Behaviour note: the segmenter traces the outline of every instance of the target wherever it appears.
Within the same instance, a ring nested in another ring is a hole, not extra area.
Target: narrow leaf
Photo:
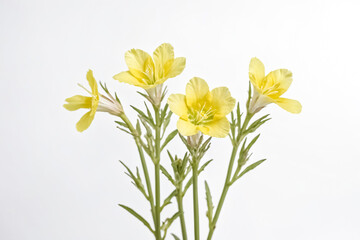
[[[205,185],[206,195],[207,206],[208,210],[207,209],[206,216],[208,217],[209,221],[209,225],[210,227],[212,223],[213,213],[214,206],[213,205],[212,198],[209,186],[208,185],[207,181],[205,181]]]
[[[250,165],[242,172],[240,174],[238,177],[239,178],[241,177],[248,172],[254,169],[258,166],[267,159],[263,159],[261,160],[260,160]]]
[[[179,130],[175,130],[169,134],[165,140],[161,147],[161,152],[167,144],[177,135],[178,131]]]
[[[175,240],[181,240],[179,237],[174,234],[170,234],[174,237]]]
[[[177,191],[178,190],[174,190],[173,192],[169,194],[169,195],[164,201],[162,205],[161,204],[160,213],[164,208],[164,207],[170,204],[171,204],[171,202],[172,198],[176,195]]]
[[[150,225],[142,216],[132,209],[131,208],[121,204],[117,204],[121,207],[127,211],[139,220],[153,233],[154,233],[154,231],[151,227]]]
[[[171,183],[175,185],[175,182],[173,178],[172,177],[162,165],[160,165],[160,169],[162,173],[166,176]]]

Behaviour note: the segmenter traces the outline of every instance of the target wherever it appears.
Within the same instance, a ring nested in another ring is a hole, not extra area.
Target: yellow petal
[[[215,113],[216,117],[223,117],[230,113],[233,109],[235,105],[236,101],[235,99],[231,97],[231,93],[227,87],[220,87],[213,89],[211,92],[211,104],[214,108],[216,112]]]
[[[196,126],[193,124],[187,121],[180,119],[179,119],[177,123],[177,128],[181,135],[186,136],[191,136],[197,134],[198,131]]]
[[[151,65],[152,59],[150,62],[151,57],[149,54],[142,50],[138,49],[132,49],[125,53],[125,60],[128,67],[131,72],[131,69],[135,69],[139,71],[144,72],[148,66],[150,63]]]
[[[267,88],[269,88],[273,87],[274,85],[278,85],[275,90],[277,91],[273,94],[270,94],[271,96],[278,97],[282,95],[283,93],[287,91],[291,84],[293,80],[291,71],[290,71],[286,69],[279,69],[269,73],[266,77]]]
[[[180,118],[187,120],[187,109],[185,95],[181,94],[171,94],[169,97],[167,102],[171,111],[177,115],[181,117]]]
[[[249,67],[249,76],[251,83],[255,86],[259,88],[260,81],[265,77],[265,68],[263,64],[258,58],[255,57],[251,59]]]
[[[139,82],[139,80],[132,75],[129,71],[125,71],[123,72],[122,72],[113,76],[114,79],[119,81],[122,82],[126,83],[136,86],[138,86],[142,87],[146,84]]]
[[[209,95],[210,94],[208,85],[205,80],[202,79],[198,77],[193,77],[186,86],[186,96],[187,106],[190,107],[201,107]]]
[[[92,111],[87,112],[85,115],[82,116],[82,117],[78,122],[76,125],[77,130],[80,132],[82,132],[87,129],[90,125],[94,118],[95,114],[92,114]]]
[[[289,99],[285,98],[278,98],[275,103],[281,107],[282,108],[291,113],[300,113],[302,109],[302,105],[296,100]]]
[[[177,76],[182,73],[185,67],[186,63],[186,59],[183,57],[177,57],[179,58],[175,58],[170,67],[168,68],[170,69],[166,69],[166,74],[165,74],[167,78],[172,78]]]
[[[92,94],[97,95],[98,95],[98,86],[96,81],[93,75],[93,71],[91,70],[90,69],[87,73],[86,77],[90,87],[91,87],[92,91]]]
[[[88,97],[79,95],[75,95],[75,96],[65,99],[66,103],[67,101],[68,103],[63,105],[64,108],[70,111],[79,110],[77,109],[84,108],[91,108],[92,102],[92,97]]]
[[[172,45],[168,43],[163,43],[154,51],[153,56],[156,67],[157,66],[163,67],[169,60],[173,60],[174,58],[174,50]]]
[[[211,123],[199,127],[199,130],[205,134],[213,137],[222,138],[226,137],[228,135],[230,128],[230,124],[227,118],[225,117],[212,122],[209,122]]]

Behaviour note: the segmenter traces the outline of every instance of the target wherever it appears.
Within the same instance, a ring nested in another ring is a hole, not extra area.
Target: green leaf
[[[160,149],[161,152],[167,144],[177,135],[178,131],[179,130],[175,130],[169,134],[165,140],[161,147],[161,151]]]
[[[136,130],[138,134],[138,136],[141,136],[142,132],[141,133],[141,128],[140,124],[139,119],[137,119],[136,128]]]
[[[209,221],[209,225],[210,227],[212,223],[213,213],[214,206],[213,205],[212,198],[209,186],[208,185],[207,181],[205,181],[205,185],[206,195],[207,206],[208,210],[207,209],[206,216],[208,217]]]
[[[179,237],[174,234],[170,234],[174,237],[175,240],[181,240]]]
[[[160,165],[160,169],[161,171],[168,179],[174,186],[175,184],[175,182],[173,178],[172,177],[162,165]]]
[[[127,206],[121,204],[117,204],[121,207],[127,211],[139,220],[153,233],[154,233],[154,231],[151,227],[149,223],[139,214],[131,208]]]
[[[252,93],[251,83],[249,80],[249,86],[248,95],[248,99],[246,105],[246,106],[249,111],[249,107],[252,96],[251,97]]]
[[[172,203],[171,202],[171,201],[173,197],[177,194],[177,190],[174,190],[164,201],[162,205],[161,204],[160,213],[164,208],[164,207]]]
[[[151,122],[155,125],[155,123],[151,113],[146,103],[144,102],[147,112],[148,116],[147,116]]]
[[[240,174],[237,178],[240,178],[241,177],[248,172],[254,169],[258,166],[267,159],[263,159],[261,160],[260,160],[250,165],[242,172]]]
[[[172,217],[166,219],[163,223],[161,227],[161,229],[166,230],[170,227],[174,220],[179,216],[180,216],[180,212],[176,212]]]
[[[209,160],[200,167],[198,171],[199,175],[202,171],[205,171],[203,170],[207,167],[205,166],[209,166],[207,165],[209,164],[214,160],[212,159]]]
[[[138,114],[140,118],[140,120],[145,120],[148,124],[154,128],[155,126],[154,122],[150,119],[149,118],[144,112],[137,108],[131,105],[131,106]]]
[[[114,122],[121,126],[127,128],[128,128],[127,124],[123,122],[117,121]]]
[[[191,177],[186,184],[183,191],[183,196],[184,196],[189,187],[192,185],[192,177]],[[201,172],[204,171],[204,170],[208,164],[212,161],[214,160],[212,159],[208,161],[199,168],[198,172],[199,176]]]
[[[130,177],[133,181],[133,185],[144,195],[147,200],[148,198],[148,197],[143,185],[141,179],[140,175],[139,170],[140,169],[136,168],[136,177],[134,173],[121,161],[119,162],[126,168],[127,172],[125,172],[126,175]]]

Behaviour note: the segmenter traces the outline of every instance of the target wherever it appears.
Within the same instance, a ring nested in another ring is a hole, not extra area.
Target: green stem
[[[178,210],[180,214],[180,221],[182,234],[183,240],[187,240],[187,233],[185,221],[183,206],[183,199],[182,188],[182,184],[180,184],[179,187],[177,197]]]
[[[244,138],[246,134],[244,134],[244,130],[245,131],[250,120],[253,115],[248,113],[246,117],[237,140],[234,144],[229,164],[227,173],[226,178],[221,196],[218,204],[216,210],[215,214],[210,227],[208,235],[207,240],[211,240],[215,229],[217,221],[220,215],[221,210],[223,205],[228,191],[230,186],[231,186],[231,180],[234,162],[239,146],[241,142]]]
[[[156,201],[155,210],[155,216],[156,221],[155,226],[155,232],[156,240],[161,240],[160,219],[160,210],[161,206],[160,199],[161,195],[160,194],[160,143],[161,137],[160,135],[161,125],[159,113],[159,108],[154,106],[156,124],[155,133],[155,162],[154,160],[155,168],[155,197]]]
[[[155,225],[155,210],[153,193],[150,180],[147,166],[145,158],[142,147],[140,141],[140,137],[130,121],[124,113],[120,115],[121,119],[126,123],[129,129],[134,135],[134,139],[137,146],[138,151],[140,158],[145,178],[146,185],[148,193],[149,200],[151,208],[151,211],[154,223]]]
[[[197,159],[193,159],[192,167],[193,171],[193,179],[192,177],[193,183],[193,198],[194,216],[194,234],[195,240],[199,240],[200,239],[200,235],[199,216],[198,195],[198,166]]]

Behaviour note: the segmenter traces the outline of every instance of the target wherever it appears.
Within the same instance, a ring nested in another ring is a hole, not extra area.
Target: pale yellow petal
[[[252,84],[258,88],[259,88],[260,81],[265,77],[265,68],[263,64],[258,58],[255,57],[251,59],[249,67],[249,77]]]
[[[208,85],[205,80],[202,79],[198,77],[193,77],[186,86],[186,96],[187,106],[190,107],[190,106],[195,108],[200,107],[201,107],[210,94]]]
[[[154,61],[156,66],[158,66],[163,67],[169,60],[173,60],[174,58],[174,50],[172,45],[168,43],[164,43],[157,47],[153,54]]]
[[[211,92],[211,105],[215,110],[215,116],[217,118],[221,118],[225,116],[231,112],[235,106],[236,100],[232,97],[230,92],[228,88],[226,87],[220,87],[213,89]]]
[[[120,72],[120,73],[113,76],[114,79],[119,81],[122,82],[130,84],[136,86],[143,87],[145,84],[141,82],[136,78],[128,71],[123,71],[125,72]]]
[[[185,67],[186,63],[186,58],[182,57],[177,57],[179,58],[175,58],[171,65],[171,66],[168,67],[168,70],[166,65],[165,67],[166,69],[166,73],[165,74],[167,78],[172,78],[177,76],[182,73]]]
[[[92,114],[92,111],[90,111],[88,112],[82,116],[82,117],[78,122],[76,125],[77,130],[80,132],[82,132],[87,129],[90,125],[94,118],[95,114]]]
[[[68,110],[71,111],[77,110],[81,108],[89,108],[90,110],[92,103],[92,97],[88,97],[79,95],[75,95],[75,96],[66,99],[64,100],[69,103],[64,104],[63,107]]]
[[[225,117],[214,121],[213,121],[208,124],[200,126],[199,129],[202,132],[206,135],[219,138],[223,138],[227,136],[229,132],[230,128],[230,124],[227,118]]]
[[[182,118],[183,119],[187,120],[187,109],[185,95],[181,94],[171,94],[168,99],[167,102],[171,111]]]
[[[300,113],[302,109],[302,105],[296,100],[289,99],[285,98],[278,98],[275,103],[281,107],[282,108],[291,113]]]
[[[193,124],[187,121],[180,119],[179,119],[177,123],[177,128],[181,135],[186,136],[191,136],[197,134],[198,131],[196,126]]]
[[[125,60],[128,67],[131,72],[132,68],[142,72],[144,72],[150,63],[151,66],[152,60],[150,62],[151,57],[149,54],[142,50],[138,49],[132,49],[125,53]]]
[[[90,69],[87,73],[86,77],[90,87],[91,87],[92,91],[92,94],[97,95],[98,95],[98,86],[96,81],[93,75],[93,71],[91,70]]]
[[[291,84],[293,80],[291,71],[290,71],[286,69],[279,69],[269,73],[266,77],[267,87],[263,90],[266,90],[266,88],[271,88],[276,85],[275,91],[272,95],[278,97],[282,95],[283,93],[287,91]]]

